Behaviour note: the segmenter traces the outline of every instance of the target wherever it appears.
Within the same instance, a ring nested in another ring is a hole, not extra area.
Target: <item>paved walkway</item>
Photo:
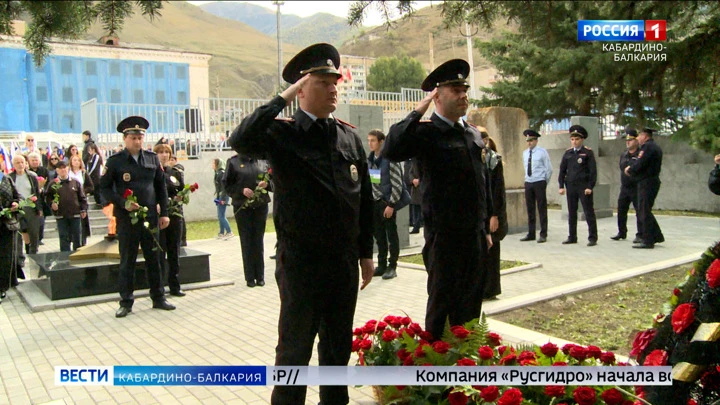
[[[246,288],[242,274],[239,239],[229,241],[207,240],[190,242],[190,248],[211,252],[211,274],[214,279],[234,280],[235,285],[191,290],[185,298],[169,298],[179,309],[169,312],[152,310],[149,298],[138,298],[131,315],[124,319],[114,318],[117,302],[110,302],[31,313],[14,289],[0,306],[0,404],[83,404],[87,403],[192,404],[269,404],[270,387],[86,387],[54,386],[53,366],[61,365],[268,365],[274,362],[279,306],[278,290],[273,276],[275,261],[266,260],[266,287]],[[615,233],[615,217],[598,220],[600,239],[597,247],[586,247],[584,243],[564,247],[560,242],[566,238],[567,228],[558,211],[551,211],[548,243],[519,242],[520,235],[510,235],[502,244],[502,258],[542,263],[541,268],[502,276],[503,292],[499,300],[486,303],[483,309],[491,314],[524,304],[613,281],[619,278],[693,259],[718,237],[720,225],[718,218],[658,217],[667,241],[653,250],[631,249],[631,241],[615,242],[608,239]],[[397,314],[403,310],[415,320],[424,323],[426,296],[426,275],[422,270],[400,269],[398,278],[388,281],[377,278],[359,296],[355,325],[388,313]],[[491,327],[510,341],[546,342],[549,337],[491,320]],[[374,404],[370,387],[351,388],[351,403]],[[318,403],[318,387],[308,387],[308,403]],[[422,244],[422,236],[411,234],[415,249]],[[267,234],[266,247],[274,246],[275,234]],[[586,225],[579,223],[579,238],[586,236]],[[50,251],[58,242],[50,240],[43,250]],[[311,364],[318,364],[315,355]]]

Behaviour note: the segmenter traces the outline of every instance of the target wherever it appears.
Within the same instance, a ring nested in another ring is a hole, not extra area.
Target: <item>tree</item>
[[[419,88],[426,75],[426,73],[420,62],[413,58],[404,55],[399,57],[382,57],[377,59],[374,64],[370,67],[367,80],[371,89],[376,91],[395,92],[399,92],[403,87],[408,88]]]
[[[613,116],[617,124],[656,126],[670,126],[675,138],[688,140],[695,146],[707,150],[720,147],[719,142],[708,142],[708,133],[720,138],[720,133],[711,131],[720,126],[717,106],[720,74],[720,3],[712,1],[667,2],[657,1],[481,1],[443,1],[441,8],[446,26],[459,26],[468,21],[490,29],[494,22],[501,20],[514,23],[518,27],[515,33],[505,33],[501,39],[475,45],[498,70],[503,79],[483,89],[488,95],[478,102],[484,106],[510,106],[524,108],[535,128],[547,120],[556,120],[575,115]],[[667,41],[662,43],[666,61],[623,62],[614,60],[614,52],[603,51],[603,43],[577,42],[577,20],[647,20],[652,19],[668,21]],[[348,22],[353,23],[374,3],[377,8],[388,8],[386,0],[354,2]],[[412,1],[400,1],[397,10],[412,10]],[[688,126],[687,113],[703,118]]]
[[[78,38],[88,30],[92,24],[99,18],[107,34],[111,36],[116,35],[121,30],[126,18],[134,14],[133,4],[141,10],[142,14],[150,19],[161,16],[160,11],[163,5],[161,0],[138,0],[134,1],[112,0],[90,1],[92,0],[62,1],[9,0],[0,4],[0,34],[7,35],[13,35],[12,20],[27,17],[28,25],[24,38],[26,47],[32,54],[36,64],[41,65],[46,57],[52,52],[48,42],[52,39],[68,40]]]

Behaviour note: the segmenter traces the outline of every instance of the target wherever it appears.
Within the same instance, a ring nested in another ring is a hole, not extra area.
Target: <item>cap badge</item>
[[[328,66],[333,66],[333,63],[331,59],[327,59],[326,63],[327,63]]]
[[[459,73],[458,75],[458,79],[463,79],[463,75]]]

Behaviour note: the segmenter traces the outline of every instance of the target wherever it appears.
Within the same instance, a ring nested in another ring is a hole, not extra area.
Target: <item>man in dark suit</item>
[[[390,160],[399,162],[411,158],[416,159],[421,175],[422,205],[425,227],[423,256],[428,274],[428,294],[426,328],[436,340],[441,338],[447,320],[453,327],[480,317],[489,248],[492,244],[489,228],[490,217],[493,216],[487,168],[484,162],[485,145],[478,129],[462,120],[469,105],[467,79],[470,67],[465,60],[456,59],[443,63],[422,82],[422,89],[429,93],[404,120],[391,127],[382,154]],[[436,109],[430,120],[421,120],[432,101]]]
[[[372,191],[362,141],[353,126],[332,116],[337,106],[337,81],[341,76],[337,70],[340,60],[339,52],[330,44],[315,44],[298,53],[284,68],[283,78],[291,84],[282,94],[257,109],[234,130],[228,144],[239,153],[256,158],[267,158],[273,170],[274,202],[273,216],[278,238],[276,278],[281,298],[278,345],[276,349],[276,365],[307,365],[311,357],[315,338],[319,333],[320,341],[318,347],[320,365],[346,366],[349,360],[352,346],[352,325],[358,293],[358,260],[362,269],[363,288],[371,281],[373,272]],[[271,404],[305,404],[306,387],[274,386]],[[320,386],[320,399],[323,404],[347,404],[349,400],[347,386]],[[279,117],[280,113],[298,96],[300,108],[290,117]]]
[[[652,138],[654,130],[646,128],[639,133],[637,138],[641,146],[638,156],[625,170],[625,174],[629,175],[637,182],[638,194],[638,209],[637,213],[642,234],[642,242],[633,246],[633,248],[650,249],[654,248],[654,244],[664,242],[664,236],[652,212],[652,208],[659,191],[661,182],[659,177],[661,169],[663,153],[661,149]]]
[[[149,124],[145,117],[131,116],[121,121],[116,129],[123,134],[125,149],[109,157],[106,166],[106,172],[101,178],[100,187],[103,199],[114,204],[113,214],[116,218],[120,255],[119,282],[120,306],[115,315],[119,318],[125,317],[131,312],[134,301],[134,283],[135,267],[139,245],[141,245],[154,309],[174,310],[175,306],[168,303],[164,297],[164,288],[160,271],[158,254],[155,250],[158,236],[155,228],[164,229],[169,225],[168,208],[168,197],[163,170],[156,154],[143,148],[144,137]],[[137,203],[127,199],[128,189],[136,197]],[[134,224],[132,216],[138,216]],[[157,209],[158,204],[160,208],[159,215]],[[146,216],[143,220],[143,211]]]

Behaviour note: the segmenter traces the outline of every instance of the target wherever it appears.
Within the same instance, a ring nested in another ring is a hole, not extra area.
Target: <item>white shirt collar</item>
[[[301,109],[301,111],[302,111],[306,114],[314,121],[315,121],[319,118],[318,117],[311,113],[305,110]],[[329,119],[334,120],[334,118],[332,114],[330,114]]]
[[[447,123],[452,127],[454,127],[455,123],[456,123],[460,124],[464,129],[465,127],[465,126],[462,120],[463,119],[461,119],[456,122],[454,122],[443,116],[436,111],[435,114],[440,118]]]

